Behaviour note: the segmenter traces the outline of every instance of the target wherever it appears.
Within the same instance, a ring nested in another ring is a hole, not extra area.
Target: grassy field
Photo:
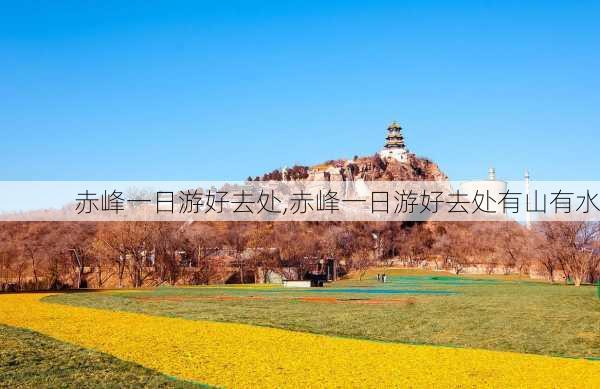
[[[566,358],[479,349],[406,344],[345,338],[243,324],[196,320],[103,309],[97,309],[49,302],[53,294],[10,294],[0,296],[0,323],[12,327],[25,328],[64,343],[112,356],[125,363],[131,363],[187,381],[231,388],[298,388],[311,387],[354,388],[377,387],[480,387],[515,388],[527,387],[596,388],[600,374],[600,362],[577,358]],[[54,352],[11,365],[10,374],[25,375],[37,366],[46,366],[54,356]],[[52,368],[40,370],[40,386],[60,387],[62,363],[55,363]],[[344,299],[341,304],[357,304],[368,300]],[[87,363],[82,365],[83,374],[96,375],[95,370],[86,370]],[[29,343],[25,346],[28,353],[38,345]],[[391,298],[386,304],[398,304],[398,299]],[[330,297],[318,298],[334,305]],[[347,294],[341,287],[335,293]],[[102,385],[92,377],[93,385]],[[9,343],[9,350],[19,347]],[[129,383],[124,376],[124,387]],[[116,375],[121,372],[117,366]]]
[[[419,272],[389,271],[389,282],[385,284],[378,283],[371,274],[363,281],[354,280],[340,281],[331,287],[306,290],[296,290],[264,286],[161,288],[152,290],[93,293],[69,293],[45,298],[48,302],[189,319],[242,323],[330,335],[394,342],[442,345],[560,356],[596,358],[600,357],[600,304],[595,287],[576,287],[527,281],[512,278],[502,279],[491,277],[458,277],[446,274]]]
[[[200,388],[201,386],[177,380],[130,362],[125,362],[109,355],[68,344],[31,331],[0,325],[0,387],[15,388],[50,387],[77,388],[136,388],[142,386],[152,388]]]

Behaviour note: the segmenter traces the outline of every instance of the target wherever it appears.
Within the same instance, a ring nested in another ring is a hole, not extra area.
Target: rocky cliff
[[[418,157],[410,153],[404,163],[391,158],[382,159],[379,155],[365,157],[356,157],[351,160],[332,160],[313,166],[296,166],[273,171],[253,180],[270,181],[292,180],[333,181],[362,179],[366,181],[443,181],[449,178],[441,171],[437,164],[426,158]]]

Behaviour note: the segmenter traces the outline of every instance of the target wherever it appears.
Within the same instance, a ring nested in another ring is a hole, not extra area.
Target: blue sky
[[[178,180],[241,179],[293,163],[311,164],[330,159],[372,154],[382,146],[386,125],[395,118],[403,125],[410,150],[434,160],[454,180],[485,177],[488,165],[494,165],[503,179],[519,179],[526,167],[537,180],[600,180],[600,141],[600,8],[597,2],[468,2],[310,2],[304,1],[282,2],[121,2],[0,2],[0,180]]]

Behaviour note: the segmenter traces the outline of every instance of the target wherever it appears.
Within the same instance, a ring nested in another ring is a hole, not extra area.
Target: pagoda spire
[[[399,123],[393,121],[387,128],[388,133],[386,137],[386,141],[384,147],[387,149],[400,148],[405,149],[404,138],[402,134],[402,129]]]
[[[383,149],[379,153],[382,158],[387,159],[394,159],[400,162],[406,162],[407,158],[408,151],[405,146],[404,139],[402,132],[402,128],[398,122],[394,121],[387,127],[387,134],[385,139],[385,143]]]

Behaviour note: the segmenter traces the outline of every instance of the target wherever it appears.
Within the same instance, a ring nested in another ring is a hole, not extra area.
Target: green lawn
[[[198,388],[202,386],[186,382],[178,381],[152,370],[97,352],[84,349],[70,344],[64,343],[34,332],[0,325],[0,387],[13,388],[56,387],[69,388],[135,388],[139,387],[160,388]]]
[[[333,287],[298,290],[268,287],[230,287],[164,288],[132,292],[124,291],[105,293],[69,293],[47,298],[51,302],[186,318],[236,322],[348,337],[364,338],[384,341],[458,346],[575,357],[600,358],[600,303],[595,286],[576,287],[510,279],[504,280],[488,277],[458,277],[438,274],[391,272],[387,285],[379,284],[370,274],[368,281],[349,280],[336,283]]]

